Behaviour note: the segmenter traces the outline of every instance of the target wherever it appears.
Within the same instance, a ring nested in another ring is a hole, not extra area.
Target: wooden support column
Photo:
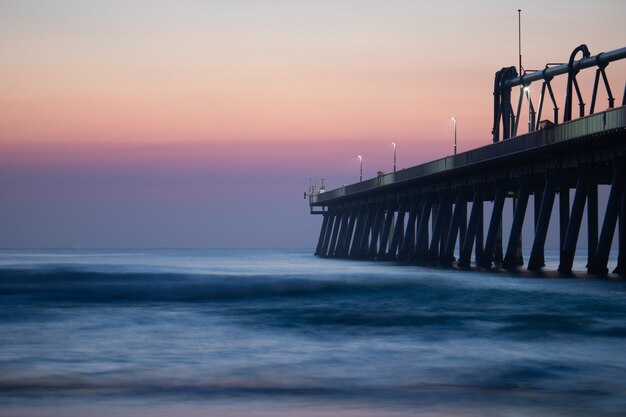
[[[321,253],[325,236],[327,227],[328,225],[331,214],[327,211],[323,214],[323,220],[319,235],[318,242],[315,253],[316,256],[321,256]]]
[[[622,191],[622,195],[620,211],[619,218],[619,227],[618,254],[617,265],[613,272],[620,275],[626,275],[626,192]]]
[[[588,184],[587,207],[587,243],[588,251],[587,268],[591,265],[596,263],[595,257],[596,253],[595,251],[598,244],[598,185],[596,176],[592,170],[590,170],[588,178],[589,182]]]
[[[520,240],[528,201],[530,192],[530,188],[528,183],[528,179],[522,178],[518,194],[517,204],[515,206],[514,218],[511,228],[506,254],[503,261],[503,268],[513,269],[519,266],[518,254]]]
[[[570,217],[567,230],[564,244],[560,254],[560,262],[558,270],[563,273],[571,273],[579,233],[582,220],[587,192],[588,183],[587,170],[585,169],[580,171],[577,182],[575,195]]]
[[[459,222],[459,255],[462,248],[463,241],[464,242],[467,229],[467,223],[468,219],[467,214],[467,193],[465,189],[461,192],[464,198],[460,205],[461,210]],[[454,252],[454,247],[452,251]]]
[[[367,226],[370,221],[371,216],[371,212],[369,204],[364,204],[361,209],[362,211],[357,230],[358,234],[356,232],[355,234],[350,255],[350,257],[355,258],[360,258],[362,254],[363,241],[366,235],[370,235]]]
[[[337,210],[329,210],[329,219],[326,230],[324,239],[321,250],[320,256],[325,257],[327,256],[332,232],[335,222],[337,218]]]
[[[501,226],[502,212],[506,195],[506,187],[503,183],[497,185],[494,201],[492,215],[491,217],[483,255],[480,260],[479,264],[481,267],[490,268],[494,257],[494,252],[496,248],[496,242],[498,231],[501,230]]]
[[[413,198],[409,210],[409,215],[403,240],[399,253],[400,260],[407,260],[412,252],[415,244],[415,227],[416,219],[418,208],[418,203],[417,198]]]
[[[475,238],[475,262],[478,264],[483,255],[484,251],[484,206],[482,198],[478,203],[478,214],[476,227]]]
[[[355,227],[355,231],[352,240],[349,250],[349,257],[352,258],[357,257],[360,249],[361,238],[365,227],[366,216],[368,211],[367,209],[367,205],[361,205],[358,209],[358,214]]]
[[[445,244],[445,248],[440,257],[441,264],[450,265],[454,262],[454,249],[456,245],[457,237],[459,235],[460,225],[464,221],[463,214],[467,215],[467,206],[465,192],[464,190],[457,190],[454,205],[454,209],[450,226],[447,235],[444,240]],[[460,240],[465,237],[465,233]],[[465,223],[465,229],[467,226]]]
[[[395,225],[391,242],[388,252],[388,257],[395,259],[398,255],[398,247],[401,243],[404,236],[404,220],[405,214],[407,210],[407,205],[405,202],[401,202],[396,216]]]
[[[348,225],[350,218],[350,209],[345,207],[342,211],[342,217],[341,224],[336,244],[334,250],[333,257],[339,257],[343,249],[345,239],[345,235],[347,234]]]
[[[359,211],[355,208],[349,208],[349,220],[347,224],[346,232],[342,239],[340,239],[340,245],[338,249],[336,249],[336,256],[344,258],[348,257],[354,231],[356,220],[358,216]]]
[[[538,225],[541,207],[542,198],[543,194],[543,189],[538,188],[534,190],[533,202],[534,204],[534,228],[536,231]]]
[[[417,230],[417,236],[415,248],[413,254],[414,259],[421,261],[427,258],[428,252],[428,226],[432,204],[432,195],[426,195],[422,205],[419,220],[419,226]]]
[[[569,214],[570,210],[569,203],[570,200],[569,195],[569,186],[564,184],[564,182],[562,179],[562,184],[560,188],[559,195],[559,214],[560,236],[560,251],[564,250],[563,249],[564,243],[569,221]]]
[[[342,216],[341,225],[338,237],[332,256],[337,258],[341,254],[343,247],[350,217],[350,210],[346,208],[342,212]]]
[[[380,241],[379,249],[377,255],[377,259],[383,259],[387,257],[387,250],[389,242],[390,233],[391,231],[395,213],[395,209],[390,203],[387,206],[386,214],[384,222],[383,229]]]
[[[528,270],[538,270],[545,265],[544,254],[545,242],[556,194],[556,187],[554,175],[549,172],[546,175],[546,185],[543,191],[540,210],[535,231],[534,239],[530,257],[528,264]]]
[[[344,216],[343,211],[337,211],[335,222],[333,229],[332,235],[328,249],[327,256],[332,258],[334,255],[340,228],[344,221]]]
[[[432,237],[428,251],[427,260],[432,263],[436,263],[438,257],[440,252],[440,241],[443,240],[443,235],[445,232],[445,224],[449,222],[449,198],[448,193],[442,192],[439,197],[439,201],[437,207],[437,211],[436,218],[434,223]]]
[[[361,238],[359,250],[357,254],[357,258],[366,258],[368,253],[370,233],[371,233],[375,217],[376,217],[377,211],[374,204],[367,205],[367,213],[366,217],[365,226]]]
[[[429,259],[430,245],[432,241],[433,237],[435,233],[435,229],[438,221],[437,219],[439,212],[439,207],[442,203],[441,198],[442,198],[440,192],[433,197],[432,201],[429,225],[430,235],[422,242],[417,244],[422,248],[421,261],[425,263],[431,263],[431,260]],[[434,250],[438,253],[437,249]],[[441,219],[443,222],[444,218]],[[443,215],[443,211],[441,214]],[[417,258],[417,252],[416,255]]]
[[[502,215],[500,215],[500,220],[497,229],[494,248],[493,249],[492,263],[496,263],[497,265],[501,265],[503,258],[503,228]],[[505,198],[506,200],[506,195]]]
[[[376,210],[376,214],[372,228],[372,233],[371,238],[369,243],[368,258],[375,259],[377,255],[378,251],[378,245],[379,237],[381,230],[381,226],[384,219],[385,209],[385,203],[379,203]]]
[[[451,226],[452,218],[452,209],[453,209],[452,205],[453,201],[450,195],[447,200],[445,210],[442,230],[440,235],[439,252],[439,256],[441,256],[445,253],[446,247],[446,240]]]
[[[479,188],[477,187],[474,191],[473,202],[464,242],[462,242],[462,249],[460,253],[458,265],[464,267],[469,267],[471,262],[471,256],[479,219],[479,214],[482,214],[482,196]]]
[[[595,258],[595,264],[591,265],[588,270],[591,274],[605,275],[609,272],[607,267],[609,255],[618,216],[620,211],[623,192],[624,178],[624,162],[622,158],[614,160],[614,174],[603,223],[600,235]]]

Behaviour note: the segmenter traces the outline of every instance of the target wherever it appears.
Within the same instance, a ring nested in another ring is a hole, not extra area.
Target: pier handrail
[[[324,206],[326,202],[339,198],[350,196],[369,191],[425,178],[432,175],[445,173],[461,168],[483,163],[538,148],[568,141],[579,137],[601,133],[619,129],[626,129],[626,105],[618,108],[611,109],[581,118],[491,144],[415,166],[324,192],[320,194],[310,195],[310,206]]]

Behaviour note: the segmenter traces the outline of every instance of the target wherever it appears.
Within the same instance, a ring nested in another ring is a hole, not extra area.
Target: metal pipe
[[[568,64],[564,64],[552,67],[551,67],[541,71],[531,72],[515,78],[509,79],[504,81],[502,88],[509,88],[520,85],[527,85],[534,81],[550,79],[555,76],[568,73]],[[612,51],[600,53],[594,56],[588,58],[584,58],[573,62],[573,67],[575,71],[599,65],[600,64],[607,64],[614,61],[626,58],[626,46]]]
[[[597,95],[599,81],[600,75],[600,69],[597,69],[596,71],[593,88],[592,91],[592,96],[590,108],[589,114],[594,114],[595,106]]]

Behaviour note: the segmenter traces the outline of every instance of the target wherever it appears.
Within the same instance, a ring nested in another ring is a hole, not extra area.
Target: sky
[[[592,54],[626,47],[626,3],[622,0],[489,1],[325,0],[233,0],[226,2],[191,0],[113,0],[102,2],[75,0],[0,0],[0,248],[55,247],[314,247],[322,218],[310,215],[304,195],[310,180],[319,183],[323,177],[329,189],[359,180],[358,154],[363,156],[364,178],[393,169],[393,142],[397,143],[398,168],[405,168],[453,153],[452,115],[458,120],[458,151],[464,151],[491,143],[493,76],[499,68],[518,65],[518,9],[522,8],[522,52],[524,69],[541,69],[549,62],[566,62],[573,48],[586,42]],[[606,68],[616,97],[621,101],[626,69],[620,61]],[[581,76],[588,92],[591,72]]]

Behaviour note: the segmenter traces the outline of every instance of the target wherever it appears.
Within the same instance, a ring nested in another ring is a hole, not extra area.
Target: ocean
[[[523,274],[438,269],[383,263],[316,258],[310,250],[0,250],[0,416],[158,416],[447,416],[626,416],[626,281],[617,279],[540,277]],[[556,262],[556,253],[547,253],[548,264]],[[579,261],[574,268],[585,269]]]

